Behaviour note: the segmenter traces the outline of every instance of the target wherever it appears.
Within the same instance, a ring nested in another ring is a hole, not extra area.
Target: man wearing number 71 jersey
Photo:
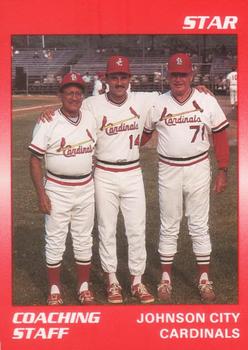
[[[193,78],[192,64],[189,56],[183,53],[170,56],[168,63],[168,79],[171,90],[163,95],[159,96],[148,114],[142,139],[142,145],[151,137],[152,132],[156,129],[158,133],[158,141],[157,150],[159,154],[159,195],[161,224],[160,229],[159,250],[162,273],[162,277],[158,287],[158,296],[161,301],[170,302],[172,288],[171,283],[171,270],[174,257],[177,251],[177,242],[183,210],[185,207],[185,214],[188,220],[188,228],[192,241],[193,249],[196,259],[199,276],[198,284],[201,300],[205,302],[212,302],[215,298],[212,282],[208,280],[211,246],[208,226],[210,179],[210,169],[208,151],[210,146],[208,133],[212,134],[215,153],[218,166],[218,171],[213,190],[218,193],[224,191],[227,183],[227,170],[229,158],[229,153],[226,130],[229,124],[223,112],[216,99],[208,94],[202,94],[190,86]]]

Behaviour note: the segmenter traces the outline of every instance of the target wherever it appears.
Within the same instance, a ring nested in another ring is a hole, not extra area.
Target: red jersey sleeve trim
[[[227,134],[226,129],[223,130],[212,134],[213,138],[213,142],[215,153],[216,158],[217,162],[219,168],[224,168],[228,167],[229,161],[229,148]]]

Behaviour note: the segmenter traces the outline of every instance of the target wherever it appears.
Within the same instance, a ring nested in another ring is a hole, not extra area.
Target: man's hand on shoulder
[[[51,109],[47,109],[41,113],[37,120],[37,123],[43,122],[43,123],[52,121],[55,111],[56,110]]]

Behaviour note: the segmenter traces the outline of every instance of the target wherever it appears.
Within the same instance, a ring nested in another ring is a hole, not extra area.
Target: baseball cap
[[[107,65],[106,74],[117,73],[122,73],[131,74],[130,72],[129,61],[127,57],[123,56],[111,56],[108,60]]]
[[[171,73],[189,73],[193,71],[192,67],[192,63],[190,58],[187,54],[183,53],[178,53],[169,57],[168,64],[168,72]]]
[[[77,85],[81,88],[84,89],[84,82],[81,75],[79,73],[71,72],[66,74],[65,74],[60,84],[60,92],[65,86],[70,85]]]

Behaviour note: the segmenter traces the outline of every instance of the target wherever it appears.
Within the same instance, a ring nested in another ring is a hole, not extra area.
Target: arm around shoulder
[[[55,113],[55,109],[48,108],[42,112],[41,113],[38,117],[37,122],[38,123],[43,122],[43,123],[52,121]]]

